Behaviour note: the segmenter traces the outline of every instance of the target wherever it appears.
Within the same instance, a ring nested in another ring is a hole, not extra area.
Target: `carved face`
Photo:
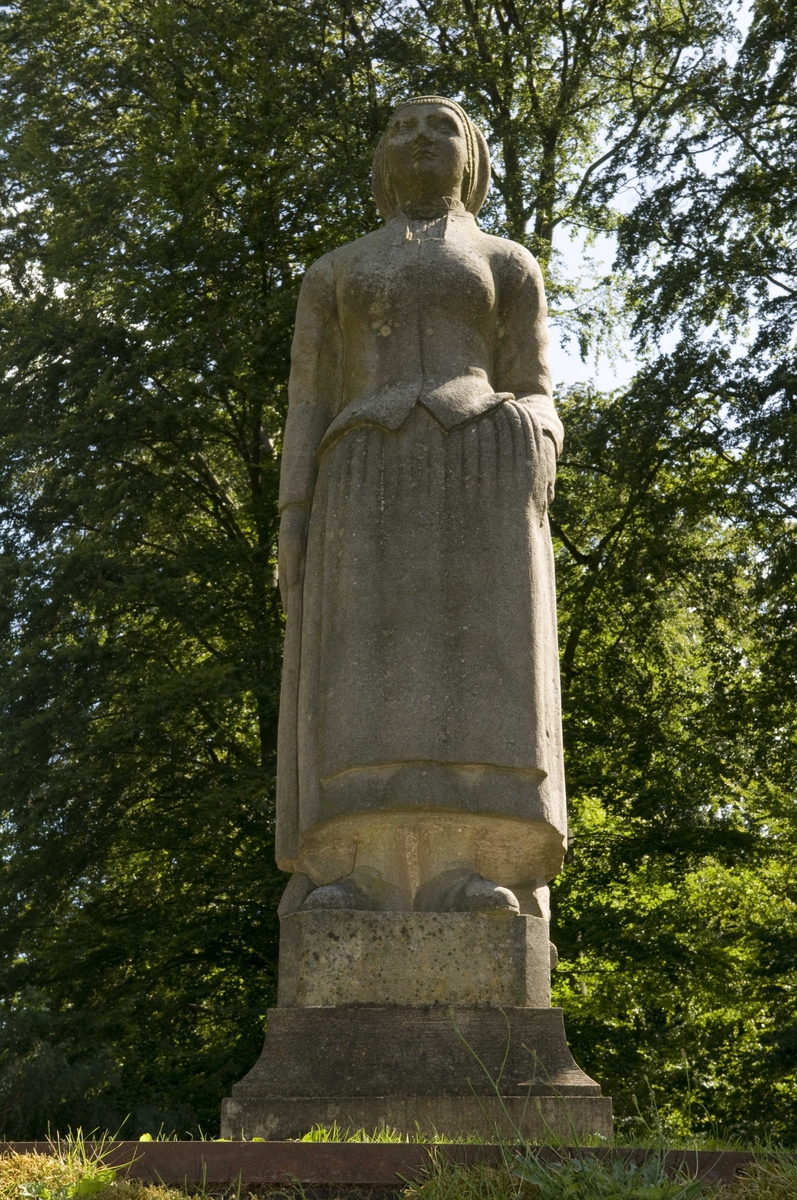
[[[467,161],[467,143],[464,130],[455,112],[446,106],[430,103],[408,105],[396,111],[387,127],[385,147],[389,174],[400,200],[434,196],[451,196],[460,200],[463,179]]]

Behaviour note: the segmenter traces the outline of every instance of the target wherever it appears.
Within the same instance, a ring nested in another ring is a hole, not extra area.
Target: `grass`
[[[727,1137],[718,1132],[707,1134],[672,1136],[650,1124],[641,1124],[631,1130],[627,1129],[617,1133],[610,1139],[598,1135],[564,1138],[546,1138],[545,1145],[579,1146],[585,1150],[600,1148],[635,1148],[656,1150],[737,1151],[759,1152],[763,1154],[779,1153],[767,1144],[751,1145],[736,1137]],[[454,1136],[428,1134],[419,1127],[412,1134],[382,1127],[374,1130],[343,1128],[334,1123],[330,1126],[316,1125],[299,1140],[305,1142],[404,1143],[433,1145],[456,1144],[494,1144],[521,1145],[526,1143],[521,1135],[507,1140],[506,1136],[497,1132],[491,1137],[473,1134]]]
[[[734,1185],[725,1192],[723,1199],[727,1196],[729,1200],[794,1200],[797,1196],[797,1158],[783,1154],[774,1154],[769,1157],[759,1157],[744,1173]]]
[[[429,1135],[417,1125],[414,1133],[405,1133],[391,1128],[381,1127],[370,1132],[363,1128],[353,1130],[349,1128],[340,1128],[335,1121],[331,1126],[315,1125],[299,1140],[303,1142],[366,1143],[390,1143],[439,1145],[446,1144],[483,1144],[485,1140],[483,1136],[467,1135],[456,1137],[435,1134]]]
[[[81,1131],[53,1142],[55,1153],[46,1155],[6,1153],[0,1156],[0,1200],[118,1200],[185,1200],[185,1194],[177,1189],[150,1185],[134,1180],[119,1180],[117,1176],[122,1167],[108,1166],[103,1159],[104,1138],[89,1151]]]
[[[458,1168],[433,1157],[427,1177],[404,1188],[401,1200],[712,1200],[797,1200],[797,1160],[781,1153],[755,1159],[735,1182],[723,1186],[700,1183],[685,1172],[669,1179],[664,1172],[664,1148],[641,1168],[625,1161],[597,1161],[586,1149],[581,1157],[557,1164],[538,1160],[532,1150],[527,1157],[499,1167],[484,1165]]]
[[[759,1154],[740,1178],[722,1189],[697,1182],[685,1174],[668,1179],[663,1168],[665,1146],[641,1168],[624,1161],[597,1161],[585,1146],[581,1157],[560,1163],[541,1161],[530,1146],[525,1157],[509,1157],[504,1166],[454,1166],[432,1151],[427,1175],[396,1192],[397,1200],[711,1200],[797,1200],[797,1159],[775,1151]],[[186,1189],[150,1184],[117,1177],[124,1167],[110,1166],[104,1161],[102,1140],[89,1149],[80,1131],[53,1142],[54,1154],[44,1155],[6,1153],[0,1157],[0,1200],[186,1200]],[[390,1130],[343,1130],[316,1126],[302,1141],[404,1142],[425,1140]],[[256,1190],[250,1200],[257,1200],[268,1190],[294,1200],[307,1200],[302,1187]],[[222,1194],[226,1200],[249,1200],[251,1194],[239,1187],[227,1187]],[[211,1197],[206,1188],[190,1187],[190,1194]],[[338,1190],[341,1199],[363,1189]]]
[[[406,1188],[403,1200],[691,1200],[716,1194],[716,1188],[702,1188],[700,1184],[686,1175],[668,1179],[663,1168],[663,1157],[652,1158],[643,1168],[621,1160],[605,1164],[586,1154],[581,1158],[557,1163],[543,1162],[532,1157],[501,1167],[478,1166],[466,1168],[434,1163],[427,1178]]]

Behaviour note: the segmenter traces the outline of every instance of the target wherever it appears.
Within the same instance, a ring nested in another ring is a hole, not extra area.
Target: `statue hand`
[[[278,573],[280,593],[284,612],[289,613],[291,597],[303,582],[309,511],[304,505],[292,504],[284,508],[280,522],[278,553]]]
[[[557,464],[557,455],[555,443],[552,438],[547,433],[542,437],[543,455],[543,459],[547,484],[546,499],[549,507],[555,496],[555,484]]]

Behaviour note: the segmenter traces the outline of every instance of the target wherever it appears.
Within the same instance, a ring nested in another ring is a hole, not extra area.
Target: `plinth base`
[[[492,1097],[399,1097],[288,1099],[264,1101],[226,1099],[223,1103],[222,1136],[235,1140],[258,1137],[270,1142],[299,1138],[316,1124],[330,1128],[334,1123],[342,1131],[364,1129],[369,1133],[384,1128],[422,1137],[474,1135],[489,1143],[497,1139],[535,1143],[552,1141],[577,1144],[597,1133],[610,1138],[613,1128],[611,1099],[607,1097],[574,1097],[567,1099],[544,1097]]]
[[[271,1141],[300,1136],[316,1124],[368,1129],[386,1126],[408,1133],[518,1137],[533,1141],[554,1138],[570,1141],[594,1134],[612,1135],[611,1099],[600,1096],[600,1087],[577,1067],[567,1046],[561,1009],[466,1006],[352,1006],[270,1009],[264,1050],[257,1064],[222,1104],[222,1136],[235,1139],[261,1137]]]

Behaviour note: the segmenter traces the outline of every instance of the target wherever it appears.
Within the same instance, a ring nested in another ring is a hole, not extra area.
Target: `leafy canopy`
[[[555,321],[587,351],[631,329],[640,363],[631,385],[606,394],[582,385],[559,395],[568,436],[554,508],[572,840],[571,862],[556,884],[557,992],[579,1062],[606,1086],[623,1121],[653,1100],[669,1131],[689,1135],[712,1127],[794,1138],[795,786],[794,333],[794,13],[762,0],[741,43],[727,6],[710,0],[426,1],[416,4],[312,0],[289,6],[243,0],[19,0],[0,12],[2,276],[0,280],[0,744],[3,940],[0,962],[0,1129],[26,1138],[69,1124],[214,1131],[221,1097],[255,1060],[276,976],[278,875],[272,860],[274,758],[282,626],[274,577],[277,484],[292,320],[301,273],[321,253],[372,228],[378,219],[368,189],[369,156],[396,99],[433,90],[457,96],[488,133],[497,176],[484,226],[527,243],[543,261]],[[592,240],[616,235],[619,261],[610,276],[569,269],[561,237]]]

